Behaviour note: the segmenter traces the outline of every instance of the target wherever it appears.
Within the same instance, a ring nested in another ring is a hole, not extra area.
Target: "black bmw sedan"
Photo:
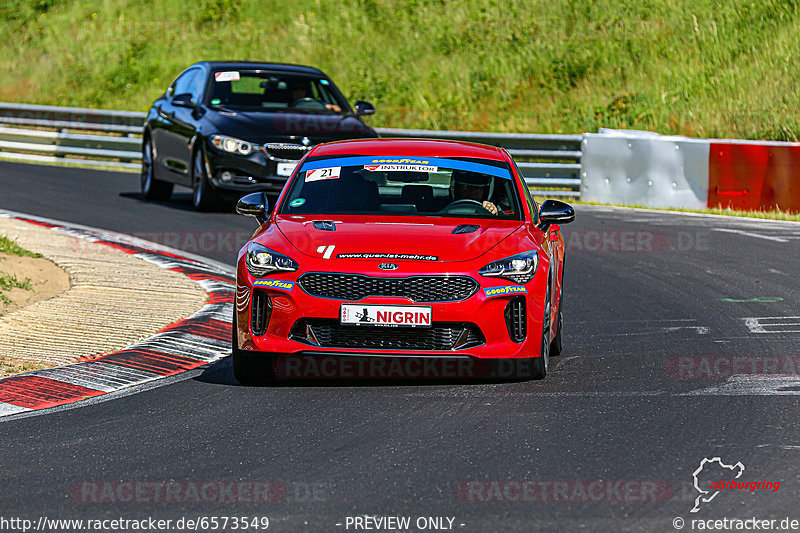
[[[301,158],[316,144],[336,140],[377,137],[375,131],[364,123],[363,116],[375,113],[371,103],[357,101],[352,108],[328,76],[316,68],[296,65],[247,62],[208,62],[195,63],[187,68],[151,106],[144,125],[141,188],[146,199],[165,200],[170,197],[175,184],[191,187],[194,207],[199,210],[213,210],[221,207],[233,197],[249,191],[279,192]]]

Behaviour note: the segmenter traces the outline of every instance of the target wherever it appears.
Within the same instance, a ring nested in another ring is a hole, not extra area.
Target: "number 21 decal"
[[[310,182],[331,179],[338,179],[340,176],[341,167],[332,167],[328,168],[325,168],[310,170],[306,172],[305,182]]]

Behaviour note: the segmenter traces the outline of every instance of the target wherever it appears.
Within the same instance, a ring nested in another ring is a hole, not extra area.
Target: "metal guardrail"
[[[145,113],[8,103],[0,103],[0,158],[30,162],[59,163],[97,166],[126,169],[139,169],[141,157],[141,134]]]
[[[32,162],[73,164],[125,169],[139,169],[141,157],[141,133],[146,114],[137,112],[104,110],[8,103],[0,103],[0,158]],[[515,159],[533,193],[540,196],[580,197],[581,147],[582,135],[505,134],[501,133],[375,128],[381,137],[407,137],[430,138],[475,142],[499,146],[507,149]]]

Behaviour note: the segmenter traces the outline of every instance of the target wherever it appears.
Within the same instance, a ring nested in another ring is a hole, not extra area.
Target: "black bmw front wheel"
[[[148,136],[144,141],[142,147],[142,159],[140,180],[141,190],[144,197],[148,200],[159,200],[164,201],[169,199],[173,191],[174,186],[172,183],[156,179],[154,175],[155,169],[154,170],[155,161],[152,143]]]
[[[220,209],[223,203],[220,198],[216,196],[210,184],[206,168],[204,155],[202,146],[198,146],[194,151],[192,169],[192,202],[195,209],[199,211],[212,211]]]

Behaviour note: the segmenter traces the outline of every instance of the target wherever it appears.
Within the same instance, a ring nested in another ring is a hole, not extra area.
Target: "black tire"
[[[557,331],[555,336],[553,340],[550,345],[549,357],[555,357],[560,355],[562,351],[562,339],[563,317],[561,310],[559,310],[558,318]]]
[[[197,211],[214,211],[221,210],[225,203],[222,195],[215,196],[215,192],[212,188],[207,175],[204,155],[202,146],[198,146],[193,150],[192,163],[192,204]]]
[[[232,364],[234,377],[241,385],[261,385],[269,383],[276,379],[273,363],[274,357],[262,352],[249,352],[243,351],[238,348],[238,339],[236,334],[237,328],[237,314],[234,307],[232,326],[232,342],[231,346],[232,354]]]
[[[551,303],[550,293],[551,285],[548,281],[545,300],[543,327],[541,335],[541,356],[532,358],[519,360],[512,360],[513,369],[512,374],[515,379],[534,380],[543,379],[547,374],[549,366],[549,359],[551,342],[549,338],[550,320],[550,309]]]
[[[541,355],[533,360],[531,367],[531,379],[543,379],[547,374],[549,367],[550,346],[551,346],[550,332],[551,320],[550,316],[551,312],[551,299],[550,294],[551,286],[549,282],[548,283],[545,300],[543,324],[543,329],[541,337]]]
[[[154,177],[154,166],[155,162],[153,157],[152,146],[150,138],[145,137],[142,147],[142,168],[140,178],[141,191],[146,200],[151,200],[166,201],[171,197],[173,190],[174,184],[169,182],[159,180]]]
[[[563,318],[563,282],[564,262],[562,262],[560,292],[558,300],[558,311],[559,309],[556,335],[550,345],[550,357],[554,357],[559,356],[562,352],[562,340]]]

